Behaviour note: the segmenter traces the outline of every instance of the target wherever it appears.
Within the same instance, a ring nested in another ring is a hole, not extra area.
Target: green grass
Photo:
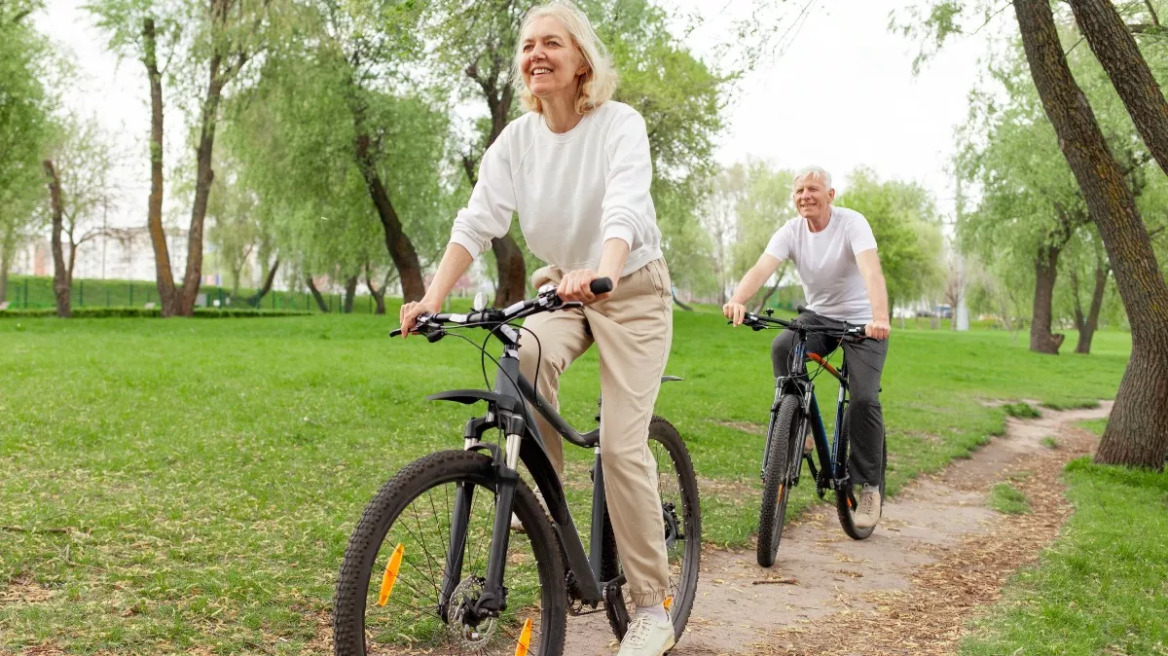
[[[997,483],[992,489],[989,501],[990,507],[1003,514],[1027,514],[1031,512],[1028,500],[1025,494],[1009,483]]]
[[[382,316],[314,316],[261,321],[216,321],[108,319],[0,321],[0,527],[0,591],[25,601],[0,602],[0,651],[47,643],[73,653],[154,653],[206,648],[216,653],[302,653],[331,608],[332,587],[349,534],[375,490],[404,464],[435,449],[460,448],[462,426],[474,409],[423,400],[432,391],[482,385],[482,374],[476,349],[455,338],[434,345],[420,339],[390,342],[385,336],[395,322]],[[882,395],[889,441],[889,489],[966,454],[1003,430],[1005,411],[993,403],[1024,398],[1064,406],[1085,406],[1113,396],[1131,349],[1128,334],[1097,332],[1094,355],[1053,358],[1032,354],[1007,332],[902,331],[893,332]],[[757,527],[758,469],[773,386],[769,360],[770,335],[729,328],[716,312],[677,313],[669,372],[687,380],[663,386],[657,408],[685,437],[704,487],[703,524],[708,542],[743,546]],[[590,428],[599,386],[595,351],[574,364],[564,380],[561,401],[566,417],[577,427]],[[569,448],[570,478],[585,481],[591,453]],[[791,513],[815,503],[812,485],[800,485],[791,501]],[[583,484],[571,488],[577,523],[587,524]],[[836,389],[818,379],[821,406],[832,408]]]
[[[1018,402],[1016,403],[1003,405],[1003,410],[1010,416],[1023,419],[1039,418],[1042,413],[1025,402]]]
[[[1023,654],[1028,656],[1149,655],[1168,655],[1168,533],[1168,473],[1140,471],[1091,464],[1086,458],[1068,464],[1065,476],[1075,511],[1058,540],[1043,553],[1040,563],[1017,574],[1005,592],[1003,600],[975,625],[973,634],[965,640],[960,653],[964,656]]]

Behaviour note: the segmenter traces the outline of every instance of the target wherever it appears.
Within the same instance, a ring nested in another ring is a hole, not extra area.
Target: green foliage
[[[735,281],[741,278],[756,262],[765,249],[774,233],[793,213],[790,200],[793,171],[772,169],[767,163],[756,161],[730,169],[729,175],[745,190],[736,200],[735,207],[737,222],[734,245],[731,251],[732,270]]]
[[[1089,309],[1096,270],[1108,266],[1079,187],[1068,166],[1035,89],[1021,44],[1013,37],[991,54],[985,79],[971,97],[970,120],[958,131],[961,149],[955,159],[956,173],[975,202],[958,216],[958,244],[961,251],[986,263],[994,282],[974,291],[973,300],[984,306],[1016,306],[1018,312],[1029,313],[1035,278],[1035,260],[1046,248],[1060,249],[1059,276],[1053,310],[1055,319],[1068,321]],[[1073,75],[1087,97],[1150,229],[1158,231],[1167,219],[1162,211],[1168,182],[1148,156],[1111,84],[1088,48],[1071,47],[1080,38],[1068,13],[1063,15],[1064,41]],[[989,10],[988,2],[965,6],[954,3],[930,3],[936,13],[928,24],[940,42],[958,20],[971,20],[971,14]],[[1144,51],[1150,66],[1158,76],[1168,81],[1168,59],[1162,49],[1146,41]],[[1102,321],[1113,324],[1123,321],[1123,311],[1114,293],[1103,305]],[[1135,12],[1130,20],[1137,23],[1144,8],[1133,5],[1124,9]]]
[[[376,170],[403,228],[424,261],[434,260],[444,246],[453,209],[449,170],[445,167],[449,127],[441,96],[411,84],[385,84],[380,76],[404,66],[414,55],[414,37],[395,42],[392,34],[406,34],[417,19],[417,9],[396,2],[337,6],[313,2],[286,16],[280,40],[270,50],[251,90],[231,103],[225,139],[232,160],[239,163],[232,184],[237,188],[220,203],[236,205],[234,232],[215,232],[215,239],[229,238],[237,254],[248,244],[282,253],[282,265],[297,276],[328,274],[335,283],[370,270],[376,280],[391,266],[384,233],[356,152],[358,138],[367,138]]]
[[[918,184],[898,181],[881,182],[873,171],[861,168],[850,175],[846,193],[837,198],[837,204],[858,211],[868,219],[877,242],[880,261],[887,285],[890,307],[895,307],[897,302],[912,302],[940,288],[943,274],[943,241],[934,201],[928,191]]]
[[[1004,482],[997,484],[992,488],[989,500],[990,507],[1002,514],[1027,514],[1031,512],[1028,500],[1025,494],[1009,483]]]
[[[50,50],[46,39],[32,28],[27,17],[40,3],[22,2],[0,4],[0,262],[6,270],[0,271],[0,279],[7,275],[7,267],[18,246],[38,221],[38,210],[45,196],[41,164],[52,130],[50,114],[55,103],[53,94],[45,85],[50,78]]]
[[[621,79],[614,98],[637,109],[645,119],[654,167],[653,195],[663,236],[663,246],[675,285],[698,289],[710,289],[710,238],[701,227],[699,211],[714,170],[714,140],[724,127],[721,112],[727,80],[697,58],[669,30],[665,13],[645,0],[605,0],[589,11],[602,40],[608,45]]]
[[[976,624],[959,651],[964,656],[987,656],[1003,654],[1082,656],[1097,654],[1162,654],[1168,642],[1168,626],[1161,619],[1168,615],[1168,549],[1168,512],[1164,512],[1168,491],[1168,473],[1095,465],[1086,458],[1068,464],[1065,477],[1075,511],[1055,544],[1043,552],[1039,565],[1023,570],[1010,583],[1001,602]]]

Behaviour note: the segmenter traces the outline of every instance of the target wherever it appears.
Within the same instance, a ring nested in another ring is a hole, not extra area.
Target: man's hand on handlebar
[[[724,316],[729,319],[735,327],[742,324],[746,313],[746,309],[744,305],[731,300],[724,304],[723,309]]]
[[[865,336],[871,338],[879,340],[887,339],[890,332],[890,321],[886,319],[876,319],[866,324],[864,331]]]
[[[440,303],[435,303],[424,298],[421,302],[411,302],[403,304],[399,313],[400,328],[403,338],[407,337],[416,325],[416,321],[419,316],[435,314],[440,311]]]

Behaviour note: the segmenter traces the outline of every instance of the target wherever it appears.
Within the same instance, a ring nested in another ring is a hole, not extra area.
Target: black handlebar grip
[[[594,294],[598,295],[610,292],[613,288],[613,284],[611,279],[607,277],[599,277],[590,282],[590,291]]]
[[[391,338],[401,336],[402,332],[400,328],[399,329],[395,329],[391,331],[390,336]]]

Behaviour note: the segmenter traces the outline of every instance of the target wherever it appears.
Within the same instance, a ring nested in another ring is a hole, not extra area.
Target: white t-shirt
[[[532,254],[565,271],[599,268],[604,242],[615,237],[629,243],[630,252],[621,275],[626,275],[661,257],[661,237],[650,192],[653,171],[644,119],[630,106],[610,100],[586,116],[572,130],[558,135],[549,129],[542,115],[530,112],[510,123],[485,153],[478,179],[467,206],[455,218],[450,242],[462,245],[474,256],[489,248],[491,239],[504,235],[509,229],[513,212],[518,212],[521,229]]]
[[[764,252],[780,260],[790,260],[794,263],[802,284],[808,308],[826,317],[852,323],[866,323],[872,320],[873,314],[867,290],[855,256],[864,250],[876,249],[877,244],[869,223],[863,215],[851,209],[833,207],[831,217],[826,229],[816,233],[809,230],[808,221],[802,217],[795,217],[784,224],[772,237]]]

